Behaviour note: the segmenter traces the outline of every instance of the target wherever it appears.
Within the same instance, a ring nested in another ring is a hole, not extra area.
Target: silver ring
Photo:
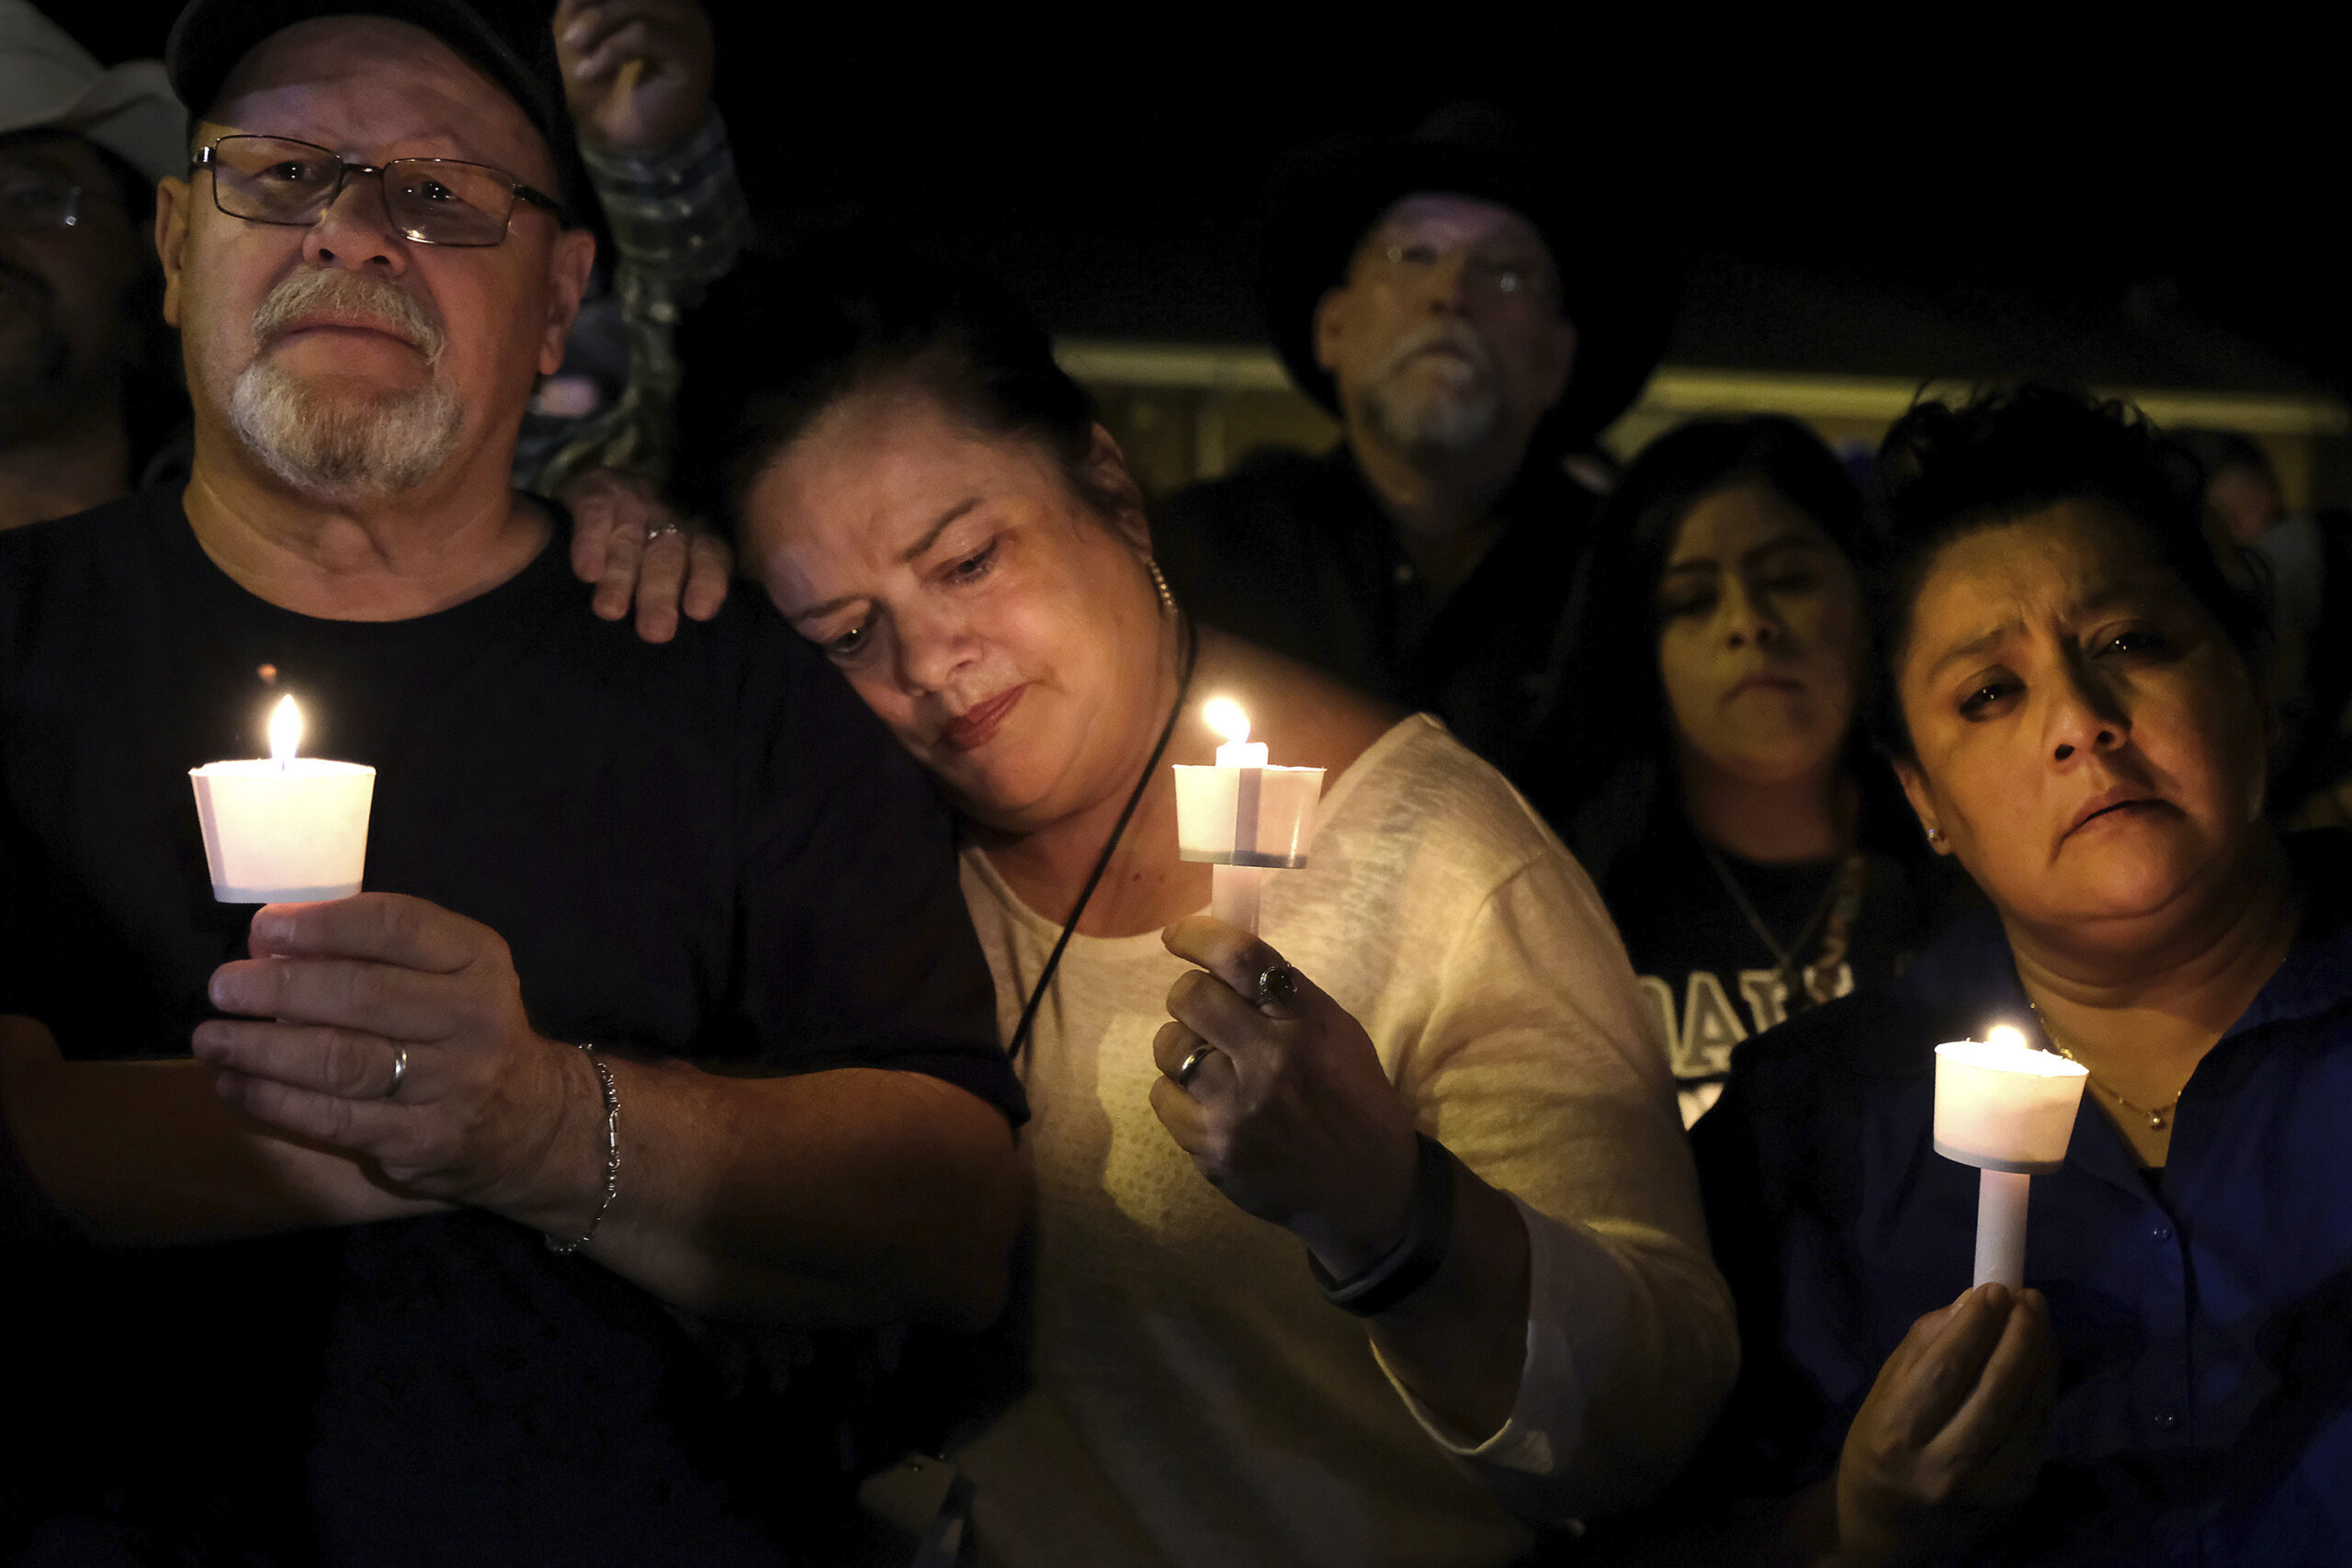
[[[1180,1087],[1187,1087],[1197,1072],[1204,1060],[1217,1049],[1214,1045],[1203,1043],[1193,1050],[1185,1058],[1172,1076]]]
[[[643,542],[650,545],[666,536],[684,534],[684,529],[676,520],[666,519],[648,528],[645,533]]]
[[[383,1096],[387,1100],[394,1099],[403,1080],[408,1063],[408,1053],[404,1044],[396,1049],[390,1082]]]

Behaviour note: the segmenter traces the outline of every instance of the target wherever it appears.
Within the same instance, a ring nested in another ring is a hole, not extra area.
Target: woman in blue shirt
[[[2232,589],[2202,526],[2197,468],[2133,412],[2043,389],[1951,406],[1923,404],[1894,427],[1881,458],[1894,554],[1880,600],[1887,749],[1933,848],[1958,858],[1989,899],[1894,982],[1810,1013],[1742,1049],[1723,1101],[1697,1134],[1716,1248],[1739,1297],[1747,1364],[1718,1447],[1765,1485],[1797,1494],[1789,1544],[1841,1564],[1915,1561],[2334,1563],[2352,1553],[2352,851],[2340,837],[2281,841],[2262,813],[2267,717],[2248,666],[2256,613]],[[1977,1173],[1931,1153],[1933,1045],[2004,1021],[2082,1062],[2090,1077],[2064,1169],[2033,1183],[2024,1290],[1970,1288]]]

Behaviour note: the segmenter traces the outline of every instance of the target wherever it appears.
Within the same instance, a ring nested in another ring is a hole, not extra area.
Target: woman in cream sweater
[[[855,273],[738,285],[736,428],[728,480],[752,571],[942,786],[968,823],[963,882],[1035,1114],[1023,1138],[1036,1185],[1037,1299],[1033,1392],[957,1456],[978,1485],[978,1541],[992,1562],[1147,1564],[1508,1562],[1543,1529],[1637,1502],[1667,1481],[1698,1438],[1735,1370],[1731,1308],[1711,1262],[1665,1062],[1618,941],[1585,875],[1507,784],[1430,717],[1399,716],[1186,620],[1159,582],[1137,491],[1116,448],[1018,306],[975,279],[868,262]],[[1237,698],[1281,762],[1329,770],[1309,865],[1269,877],[1259,938],[1207,918],[1209,868],[1178,860],[1170,763],[1211,761],[1201,702]]]

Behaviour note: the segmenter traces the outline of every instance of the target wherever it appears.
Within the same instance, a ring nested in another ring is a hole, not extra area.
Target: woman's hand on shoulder
[[[715,534],[684,522],[650,482],[633,475],[603,468],[587,470],[563,486],[558,496],[572,516],[571,566],[580,580],[597,585],[592,606],[600,617],[618,621],[635,604],[638,634],[650,643],[667,642],[676,634],[680,612],[703,622],[717,615],[727,595],[733,562],[730,547]]]
[[[2057,1354],[2041,1293],[1991,1284],[1966,1292],[1951,1305],[1919,1317],[1883,1366],[1847,1435],[1835,1480],[1838,1548],[1830,1561],[1841,1565],[1904,1563],[1965,1541],[2026,1496],[2040,1463],[2041,1437],[2054,1399]]]
[[[1412,1110],[1390,1083],[1374,1045],[1360,1022],[1259,938],[1219,920],[1193,915],[1167,927],[1162,940],[1171,953],[1202,967],[1178,979],[1167,999],[1173,1021],[1154,1039],[1155,1060],[1164,1075],[1151,1089],[1154,1111],[1208,1180],[1245,1212],[1293,1230],[1341,1279],[1359,1272],[1390,1251],[1408,1225],[1418,1155]],[[1177,1081],[1187,1059],[1205,1045],[1188,1084]]]

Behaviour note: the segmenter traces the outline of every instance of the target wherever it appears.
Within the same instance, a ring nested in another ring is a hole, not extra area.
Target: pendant
[[[2151,1127],[2154,1130],[2163,1130],[2166,1125],[2166,1113],[2163,1111],[2153,1111],[2148,1113]]]

